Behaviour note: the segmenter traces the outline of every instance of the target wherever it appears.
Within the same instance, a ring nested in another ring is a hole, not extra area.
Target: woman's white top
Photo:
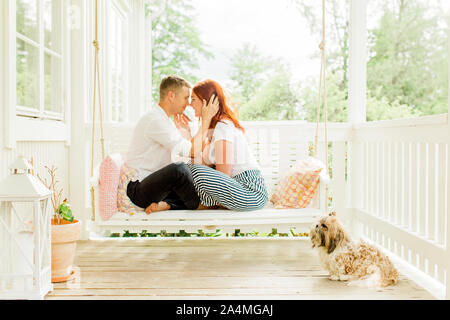
[[[229,120],[222,120],[222,122],[218,122],[214,130],[210,146],[209,159],[212,164],[216,164],[216,160],[215,143],[218,141],[228,141],[232,143],[233,155],[232,172],[231,176],[233,177],[247,170],[260,170],[260,167],[257,162],[252,153],[244,134],[240,129],[235,127],[233,122]]]

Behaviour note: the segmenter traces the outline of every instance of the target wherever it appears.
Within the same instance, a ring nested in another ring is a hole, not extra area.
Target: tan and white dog
[[[349,281],[348,285],[352,285],[362,287],[383,287],[396,284],[398,280],[398,272],[388,258],[379,249],[372,245],[363,241],[352,241],[342,225],[338,220],[336,216],[336,212],[332,212],[327,216],[321,217],[317,223],[311,228],[310,237],[312,242],[313,248],[317,248],[322,266],[329,271],[331,280]]]

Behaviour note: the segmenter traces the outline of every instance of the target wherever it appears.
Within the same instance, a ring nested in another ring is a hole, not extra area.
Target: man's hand
[[[185,139],[190,140],[192,139],[191,130],[189,126],[190,119],[184,114],[178,115],[180,114],[176,114],[174,117],[174,121],[175,125]]]

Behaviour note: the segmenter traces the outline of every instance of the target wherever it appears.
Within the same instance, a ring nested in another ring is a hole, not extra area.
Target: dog
[[[362,240],[358,241],[352,241],[342,224],[338,221],[336,212],[333,212],[328,215],[320,218],[316,224],[312,226],[310,233],[310,238],[312,243],[312,247],[317,249],[321,265],[330,273],[330,280],[348,281],[348,285],[369,288],[385,287],[391,285],[395,285],[398,280],[398,272],[387,256],[382,253],[378,248]]]

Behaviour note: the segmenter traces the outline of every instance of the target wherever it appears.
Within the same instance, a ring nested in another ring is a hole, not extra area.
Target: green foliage
[[[327,120],[333,122],[343,122],[347,121],[347,92],[341,89],[341,77],[336,73],[329,73],[327,76]],[[302,91],[301,100],[302,100],[305,112],[305,119],[309,122],[315,122],[316,118],[318,98],[318,84],[313,81],[308,82],[310,83],[306,83]],[[324,114],[323,97],[322,101],[320,117],[320,121],[324,121]]]
[[[207,49],[205,44],[200,38],[200,34],[195,24],[195,11],[191,4],[185,0],[170,0],[168,1],[150,1],[146,2],[146,13],[152,17],[152,94],[154,102],[159,100],[159,86],[162,78],[171,74],[176,74],[183,77],[192,83],[198,82],[198,78],[194,75],[199,66],[199,56],[210,58],[214,57]]]
[[[448,49],[445,17],[441,10],[427,2],[408,0],[396,0],[393,6],[391,1],[384,3],[382,7],[383,13],[378,27],[370,31],[370,59],[368,63],[368,88],[378,100],[391,104],[398,111],[397,117],[409,116],[411,111],[414,115],[443,113],[447,112],[448,88],[447,90]],[[391,114],[377,107],[371,112],[373,117],[385,119],[392,119]],[[382,112],[384,116],[372,114],[376,110]],[[401,111],[405,111],[404,115]]]
[[[252,99],[245,104],[239,109],[239,113],[242,120],[286,120],[301,119],[301,115],[300,102],[296,92],[292,89],[290,81],[290,73],[286,69],[282,68],[270,78]]]
[[[65,199],[60,205],[57,212],[63,220],[70,221],[68,222],[73,222],[74,218],[72,211],[69,204],[67,203],[67,199]]]
[[[238,49],[231,59],[231,64],[232,68],[230,77],[236,83],[236,90],[232,93],[234,94],[233,98],[240,104],[244,104],[253,98],[255,94],[259,93],[263,89],[261,88],[278,66],[273,59],[263,56],[255,45],[251,45],[250,43],[245,43],[242,47]]]
[[[291,228],[289,233],[278,233],[277,229],[273,228],[271,233],[263,233],[256,230],[251,231],[253,232],[245,233],[241,232],[240,229],[235,229],[235,232],[231,234],[228,233],[224,234],[219,228],[213,233],[206,233],[199,229],[197,233],[186,233],[185,230],[181,230],[177,233],[169,233],[168,234],[166,230],[162,230],[158,233],[148,233],[147,230],[143,230],[139,233],[132,233],[128,230],[124,230],[123,234],[117,233],[113,233],[109,236],[112,238],[123,237],[133,237],[137,238],[154,237],[164,237],[168,238],[185,237],[202,237],[206,238],[219,237],[290,237],[307,237],[310,235],[307,233],[296,233],[295,228]]]
[[[242,120],[278,120],[301,119],[300,110],[300,102],[296,91],[298,91],[291,83],[292,75],[287,65],[270,57],[263,56],[256,47],[249,44],[244,44],[242,48],[238,49],[232,59],[232,64],[231,77],[235,84],[235,89],[232,93],[232,99],[239,104],[239,115]]]

